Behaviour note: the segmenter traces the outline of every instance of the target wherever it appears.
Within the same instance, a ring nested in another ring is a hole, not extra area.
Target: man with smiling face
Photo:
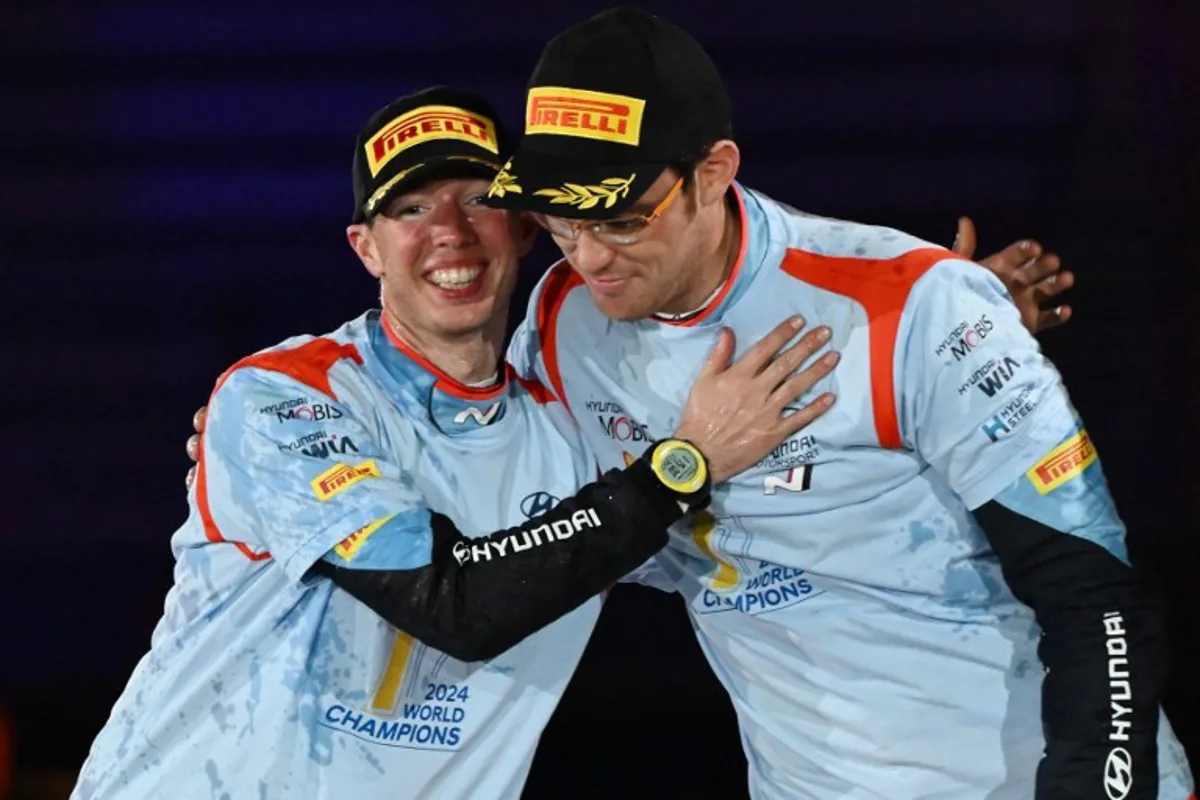
[[[529,248],[535,227],[521,215],[489,208],[481,201],[500,164],[504,135],[489,104],[473,95],[439,87],[399,99],[368,119],[354,150],[355,210],[347,241],[380,285],[381,306],[320,337],[298,336],[239,361],[218,380],[190,499],[191,515],[174,536],[175,582],[150,645],[82,767],[74,798],[517,798],[541,733],[587,645],[605,590],[664,546],[668,524],[706,507],[712,486],[752,464],[831,405],[825,394],[796,414],[784,411],[829,371],[825,361],[800,369],[829,334],[818,327],[785,348],[804,325],[791,317],[730,367],[731,341],[718,344],[673,435],[639,447],[639,459],[600,476],[567,411],[541,385],[512,376],[499,359],[518,258]]]
[[[1106,486],[1095,444],[998,279],[975,263],[896,230],[804,214],[735,182],[740,159],[722,79],[702,47],[679,28],[648,14],[621,8],[573,26],[548,43],[530,81],[524,138],[488,192],[492,206],[532,212],[566,256],[543,277],[508,355],[520,374],[542,380],[569,407],[604,468],[636,459],[635,443],[667,434],[679,416],[687,387],[724,327],[749,344],[790,313],[828,324],[843,362],[813,389],[837,394],[836,407],[715,493],[709,510],[675,526],[657,564],[669,586],[683,594],[703,651],[736,705],[754,798],[1088,798],[1185,800],[1193,790],[1189,768],[1159,704],[1167,656],[1161,608],[1127,561],[1125,531]]]

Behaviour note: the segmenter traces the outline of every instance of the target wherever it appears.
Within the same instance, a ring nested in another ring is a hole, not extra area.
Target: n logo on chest
[[[458,424],[465,424],[468,419],[473,419],[479,426],[486,426],[495,418],[500,408],[500,403],[496,402],[489,406],[486,411],[481,411],[476,406],[471,406],[457,413],[454,418],[454,422]]]
[[[813,468],[811,464],[804,464],[792,468],[781,474],[771,474],[764,477],[764,483],[763,494],[768,495],[774,495],[777,490],[792,492],[802,492],[810,489],[811,477]]]

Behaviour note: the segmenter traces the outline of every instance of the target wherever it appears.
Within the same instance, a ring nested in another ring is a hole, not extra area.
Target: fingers
[[[976,235],[974,223],[969,217],[963,216],[958,219],[956,236],[952,247],[952,251],[967,258],[972,257],[976,247]]]
[[[1028,284],[1036,300],[1040,304],[1052,298],[1073,287],[1075,280],[1074,273],[1064,271],[1032,281]]]
[[[1019,281],[1026,286],[1031,286],[1049,278],[1053,278],[1061,270],[1061,260],[1055,253],[1040,254],[1026,261],[1020,268],[1018,272]]]
[[[1010,260],[1014,268],[1029,264],[1042,258],[1045,252],[1039,241],[1029,239],[1018,241],[1003,251]],[[1058,269],[1058,257],[1054,254],[1054,269]]]
[[[1012,279],[1019,288],[1029,287],[1033,288],[1039,300],[1044,300],[1070,288],[1074,285],[1074,274],[1061,269],[1061,261],[1057,254],[1046,253],[1030,260],[1018,269]]]
[[[1037,306],[1041,306],[1074,286],[1075,277],[1072,272],[1061,269],[1061,261],[1056,254],[1045,254],[1025,265],[1018,273],[1014,280],[1025,287],[1022,291],[1028,292]],[[1049,309],[1038,310],[1034,324],[1034,333],[1040,333],[1063,324],[1070,319],[1073,312],[1071,306],[1063,304]]]
[[[1048,299],[1057,295],[1073,287],[1075,282],[1075,278],[1074,273],[1065,270],[1040,281],[1037,288],[1041,294],[1043,299]]]
[[[1037,306],[1071,288],[1076,280],[1074,274],[1061,269],[1061,260],[1057,254],[1045,253],[1041,244],[1035,240],[1028,239],[1019,241],[977,262],[991,271],[1003,282],[1021,311],[1023,320],[1028,328],[1032,323],[1034,334],[1064,324],[1072,315],[1072,307],[1064,305],[1048,310],[1039,310]],[[969,258],[975,246],[974,227],[968,218],[959,219],[959,235],[955,242],[954,251]]]
[[[835,351],[826,354],[806,368],[784,381],[772,396],[775,405],[782,410],[786,406],[795,401],[806,392],[812,389],[818,381],[829,375],[840,360],[840,353]]]
[[[829,341],[831,334],[829,327],[821,326],[803,335],[801,339],[781,353],[762,370],[761,377],[771,389],[775,389],[806,362],[812,355]]]
[[[1023,240],[1013,243],[1002,250],[978,261],[982,265],[997,275],[1011,291],[1024,285],[1018,277],[1022,267],[1040,256],[1042,252],[1040,243],[1032,240]]]
[[[735,347],[735,338],[731,329],[724,328],[719,332],[718,339],[700,371],[700,376],[709,376],[718,374],[728,369]]]
[[[186,452],[190,460],[194,462],[198,461],[202,441],[201,436],[205,427],[205,421],[207,408],[204,406],[197,410],[193,416],[193,426],[196,433],[190,436],[186,443]],[[195,481],[196,473],[196,466],[192,466],[188,471],[185,480],[186,487],[190,491]]]
[[[1067,305],[1063,305],[1049,310],[1041,311],[1038,316],[1035,333],[1040,333],[1065,323],[1071,318],[1073,312],[1071,306]]]
[[[833,394],[827,392],[820,395],[813,401],[802,408],[787,416],[782,418],[780,422],[780,431],[784,438],[793,434],[806,427],[829,410],[833,406],[835,398]]]
[[[797,315],[786,319],[768,334],[746,351],[738,361],[735,367],[739,367],[749,372],[753,375],[757,375],[772,359],[778,352],[805,324],[803,318]]]

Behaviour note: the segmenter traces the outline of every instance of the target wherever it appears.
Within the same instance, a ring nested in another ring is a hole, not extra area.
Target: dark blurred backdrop
[[[0,777],[26,796],[61,796],[45,786],[56,773],[68,782],[147,642],[171,580],[170,535],[186,516],[184,440],[218,373],[239,357],[297,332],[322,333],[375,302],[375,287],[343,241],[351,204],[349,169],[354,136],[364,118],[395,96],[435,82],[484,91],[517,128],[525,81],[546,38],[604,4],[510,2],[113,2],[99,4],[48,2],[0,9],[0,357],[0,436],[12,470],[0,485],[0,709],[6,707],[16,770]],[[979,223],[981,256],[1021,236],[1038,237],[1078,273],[1075,321],[1043,338],[1100,448],[1138,560],[1160,576],[1171,594],[1176,655],[1168,709],[1195,762],[1200,761],[1200,696],[1194,678],[1200,536],[1194,453],[1198,450],[1196,289],[1200,172],[1200,4],[1192,0],[1093,0],[757,2],[645,2],[688,28],[707,45],[728,79],[746,183],[808,211],[894,226],[948,246],[960,213]],[[542,742],[527,797],[744,797],[744,763],[730,705],[702,661],[679,600],[637,588],[616,590],[583,665]],[[545,241],[527,264],[521,298],[553,256]]]

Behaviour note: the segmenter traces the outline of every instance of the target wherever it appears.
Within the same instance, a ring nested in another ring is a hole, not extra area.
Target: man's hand
[[[196,433],[189,437],[186,444],[187,456],[194,462],[198,461],[201,443],[201,438],[205,427],[206,405],[197,410],[193,417],[193,426]],[[196,473],[196,466],[192,466],[189,470],[186,477],[186,486],[189,491],[194,483]]]
[[[693,385],[675,435],[689,440],[706,456],[714,485],[754,465],[786,439],[831,408],[835,397],[825,391],[803,407],[797,400],[834,369],[840,355],[833,350],[800,369],[830,338],[829,329],[823,326],[810,331],[791,346],[781,350],[806,324],[798,317],[792,317],[747,350],[734,364],[729,364],[735,348],[733,331],[724,329]]]
[[[1021,240],[977,262],[991,271],[1000,279],[1010,293],[1026,327],[1035,335],[1068,321],[1072,313],[1070,305],[1060,305],[1043,311],[1042,304],[1072,287],[1074,283],[1073,272],[1061,270],[1061,262],[1056,254],[1044,252],[1040,243],[1032,240]],[[969,217],[960,217],[953,252],[972,259],[976,246],[975,226]]]

